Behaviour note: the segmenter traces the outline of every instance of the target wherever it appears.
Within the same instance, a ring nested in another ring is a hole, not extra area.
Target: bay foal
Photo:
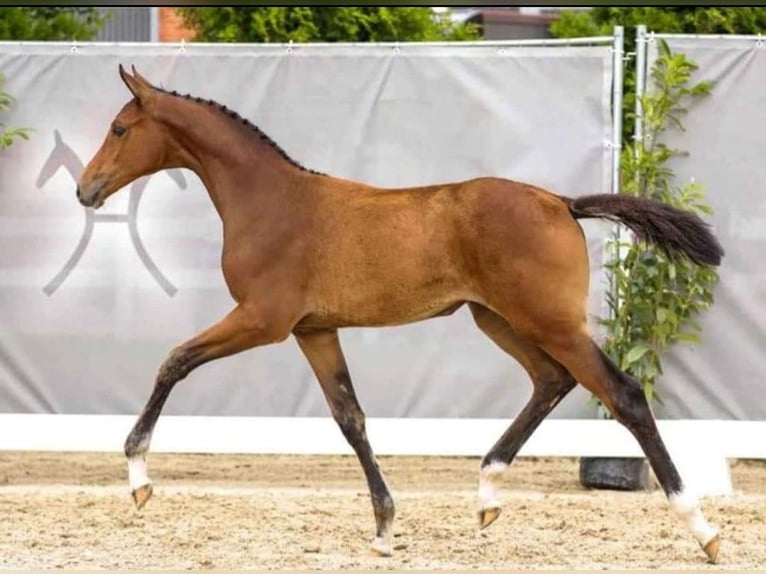
[[[578,383],[596,395],[638,440],[674,510],[682,517],[711,560],[716,560],[719,534],[704,518],[697,499],[687,491],[661,439],[641,386],[615,366],[591,339],[586,322],[589,264],[583,232],[576,219],[596,217],[620,222],[648,241],[675,255],[684,255],[700,265],[718,265],[724,252],[705,224],[694,215],[651,200],[605,194],[568,199],[530,185],[492,177],[425,187],[385,190],[303,169],[257,127],[220,104],[157,89],[133,69],[132,76],[120,66],[119,74],[134,97],[116,115],[102,145],[78,180],[77,196],[82,205],[100,208],[108,197],[137,178],[167,168],[187,168],[198,174],[223,222],[222,273],[236,305],[224,319],[173,350],[158,371],[155,387],[125,444],[133,499],[140,509],[153,493],[145,466],[152,430],[174,385],[203,363],[293,336],[314,371],[334,417],[360,461],[368,483],[377,529],[371,550],[381,555],[391,555],[394,502],[365,433],[365,417],[357,400],[336,330],[343,327],[397,325],[450,314],[466,303],[483,333],[526,368],[535,387],[530,401],[480,463],[480,526],[487,527],[501,512],[493,484],[545,416]]]

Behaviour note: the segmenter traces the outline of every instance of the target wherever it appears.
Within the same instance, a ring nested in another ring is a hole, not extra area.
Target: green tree
[[[87,41],[94,37],[103,23],[104,17],[96,8],[88,7],[68,7],[64,8],[42,7],[0,7],[0,40],[25,41],[67,41],[72,40]]]
[[[24,139],[28,139],[28,130],[21,128],[13,128],[8,126],[0,119],[0,149],[6,148],[13,144],[15,138],[19,137]],[[1,90],[5,80],[4,75],[0,74],[0,112],[6,112],[16,100],[9,94]]]
[[[217,8],[183,8],[179,9],[186,25],[197,31],[196,40],[210,42],[358,42],[468,40],[479,38],[478,28],[473,25],[452,23],[447,12],[437,13],[426,7],[253,7]]]
[[[684,260],[672,260],[656,249],[631,241],[622,240],[622,255],[615,254],[606,266],[613,280],[614,290],[607,296],[611,317],[602,321],[608,330],[603,349],[621,366],[639,381],[649,399],[660,400],[654,391],[657,378],[662,374],[661,358],[670,346],[680,341],[699,342],[700,325],[695,320],[714,303],[713,287],[719,279],[716,269],[698,267]],[[687,110],[688,101],[709,94],[712,84],[705,82],[689,85],[696,65],[681,54],[672,54],[665,43],[660,40],[658,59],[646,80],[652,84],[642,100],[645,141],[633,146],[635,95],[635,58],[629,59],[625,69],[623,151],[621,157],[622,193],[652,197],[669,204],[703,214],[711,213],[701,186],[693,181],[677,188],[669,162],[684,153],[667,147],[661,138],[668,128],[683,129],[679,119]],[[692,7],[598,7],[588,11],[566,12],[550,27],[555,37],[574,37],[611,35],[615,25],[625,28],[625,53],[635,53],[636,26],[640,24],[657,33],[710,34],[757,34],[766,32],[766,8]]]
[[[652,246],[623,239],[621,257],[616,252],[605,266],[613,278],[615,289],[606,296],[612,317],[601,321],[608,329],[603,347],[616,363],[639,381],[648,399],[661,401],[655,392],[655,384],[662,371],[662,357],[669,347],[680,341],[698,343],[701,327],[696,320],[699,315],[711,307],[714,299],[713,288],[719,278],[715,268],[698,266],[683,258],[673,258]],[[646,141],[635,149],[625,148],[621,155],[622,193],[657,199],[667,204],[703,215],[710,215],[712,211],[698,182],[677,186],[669,162],[674,158],[686,155],[683,151],[671,148],[662,139],[669,128],[683,129],[681,119],[694,99],[707,96],[713,85],[709,82],[690,83],[697,66],[684,55],[672,53],[662,39],[659,43],[659,54],[650,74],[651,89],[642,98]]]
[[[626,27],[626,44],[635,37],[635,27],[640,24],[645,24],[649,30],[660,33],[713,34],[756,34],[766,32],[766,7],[711,7],[669,6],[667,7],[596,7],[587,11],[566,11],[551,25],[551,33],[557,37],[573,37],[611,34],[613,27],[618,25]]]
[[[103,24],[104,16],[94,7],[0,7],[0,41],[68,41],[72,40],[85,41],[92,39]],[[24,128],[12,128],[0,119],[0,149],[9,147],[18,138],[28,139],[28,130]],[[0,112],[7,112],[16,99],[0,89],[0,108]],[[0,73],[0,88],[4,85],[5,77]]]
[[[559,38],[586,37],[605,35],[612,35],[614,26],[623,26],[625,30],[625,53],[635,53],[636,27],[641,24],[646,25],[649,31],[661,33],[708,34],[766,34],[766,7],[713,7],[669,6],[667,7],[596,7],[586,11],[564,11],[550,27],[552,35]],[[624,106],[625,116],[635,107],[635,58],[628,60],[625,70],[624,96]],[[623,123],[623,142],[632,142],[634,125],[628,121]]]

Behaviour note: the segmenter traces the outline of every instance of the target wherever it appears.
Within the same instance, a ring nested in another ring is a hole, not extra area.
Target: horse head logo
[[[42,188],[47,182],[62,167],[66,168],[72,177],[76,180],[84,168],[83,164],[71,147],[66,144],[61,137],[60,132],[56,129],[54,132],[54,147],[41,169],[36,181],[36,185],[38,189]]]
[[[171,297],[179,290],[165,277],[150,256],[143,243],[138,232],[137,219],[138,206],[142,195],[151,177],[151,175],[137,180],[131,185],[129,193],[129,205],[127,213],[122,214],[104,213],[96,213],[93,209],[83,207],[85,218],[85,225],[79,242],[72,254],[60,270],[43,288],[44,294],[51,296],[61,285],[77,265],[89,243],[96,223],[124,223],[128,225],[131,241],[143,264],[166,294]],[[39,190],[62,168],[68,171],[75,183],[84,169],[84,164],[70,146],[65,143],[58,130],[54,130],[54,147],[41,169],[36,180],[36,185]],[[181,170],[175,169],[166,172],[181,190],[187,187],[186,180]]]

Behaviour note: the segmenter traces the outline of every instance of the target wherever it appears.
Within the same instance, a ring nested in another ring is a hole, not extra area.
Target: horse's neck
[[[250,208],[254,217],[259,213],[266,218],[275,202],[286,200],[285,193],[290,187],[290,182],[300,170],[283,157],[274,147],[257,135],[238,131],[228,134],[226,130],[237,130],[226,117],[216,118],[222,124],[207,126],[197,125],[177,135],[182,150],[179,165],[195,172],[206,188],[221,218],[226,222],[227,217],[232,211]]]
[[[215,207],[224,223],[246,221],[264,223],[270,218],[282,216],[285,203],[290,204],[295,181],[305,181],[306,174],[257,129],[241,118],[217,106],[173,95],[162,95],[157,99],[156,117],[164,126],[173,142],[169,146],[168,167],[184,167],[194,171],[203,183]]]
[[[226,223],[232,214],[244,210],[249,210],[248,217],[267,219],[288,201],[293,182],[299,170],[277,155],[272,148],[265,143],[261,145],[252,145],[246,149],[238,149],[223,153],[219,150],[207,154],[199,153],[196,158],[198,162],[190,167],[202,181],[222,220]]]

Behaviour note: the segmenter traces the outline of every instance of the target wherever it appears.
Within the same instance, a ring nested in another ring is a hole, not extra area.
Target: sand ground
[[[363,475],[355,458],[348,456],[150,455],[149,466],[156,494],[141,512],[134,510],[128,492],[124,459],[118,454],[20,453],[0,452],[0,568],[152,569],[287,569],[358,568],[362,569],[623,568],[677,568],[714,569],[684,526],[672,515],[660,490],[636,493],[585,490],[578,483],[578,460],[519,458],[506,474],[502,493],[503,515],[488,529],[478,532],[476,515],[477,458],[380,457],[398,507],[393,558],[378,558],[367,555],[375,526]],[[705,498],[702,505],[709,520],[722,528],[720,567],[746,569],[766,566],[766,462],[732,461],[732,476],[737,494],[726,498]]]

